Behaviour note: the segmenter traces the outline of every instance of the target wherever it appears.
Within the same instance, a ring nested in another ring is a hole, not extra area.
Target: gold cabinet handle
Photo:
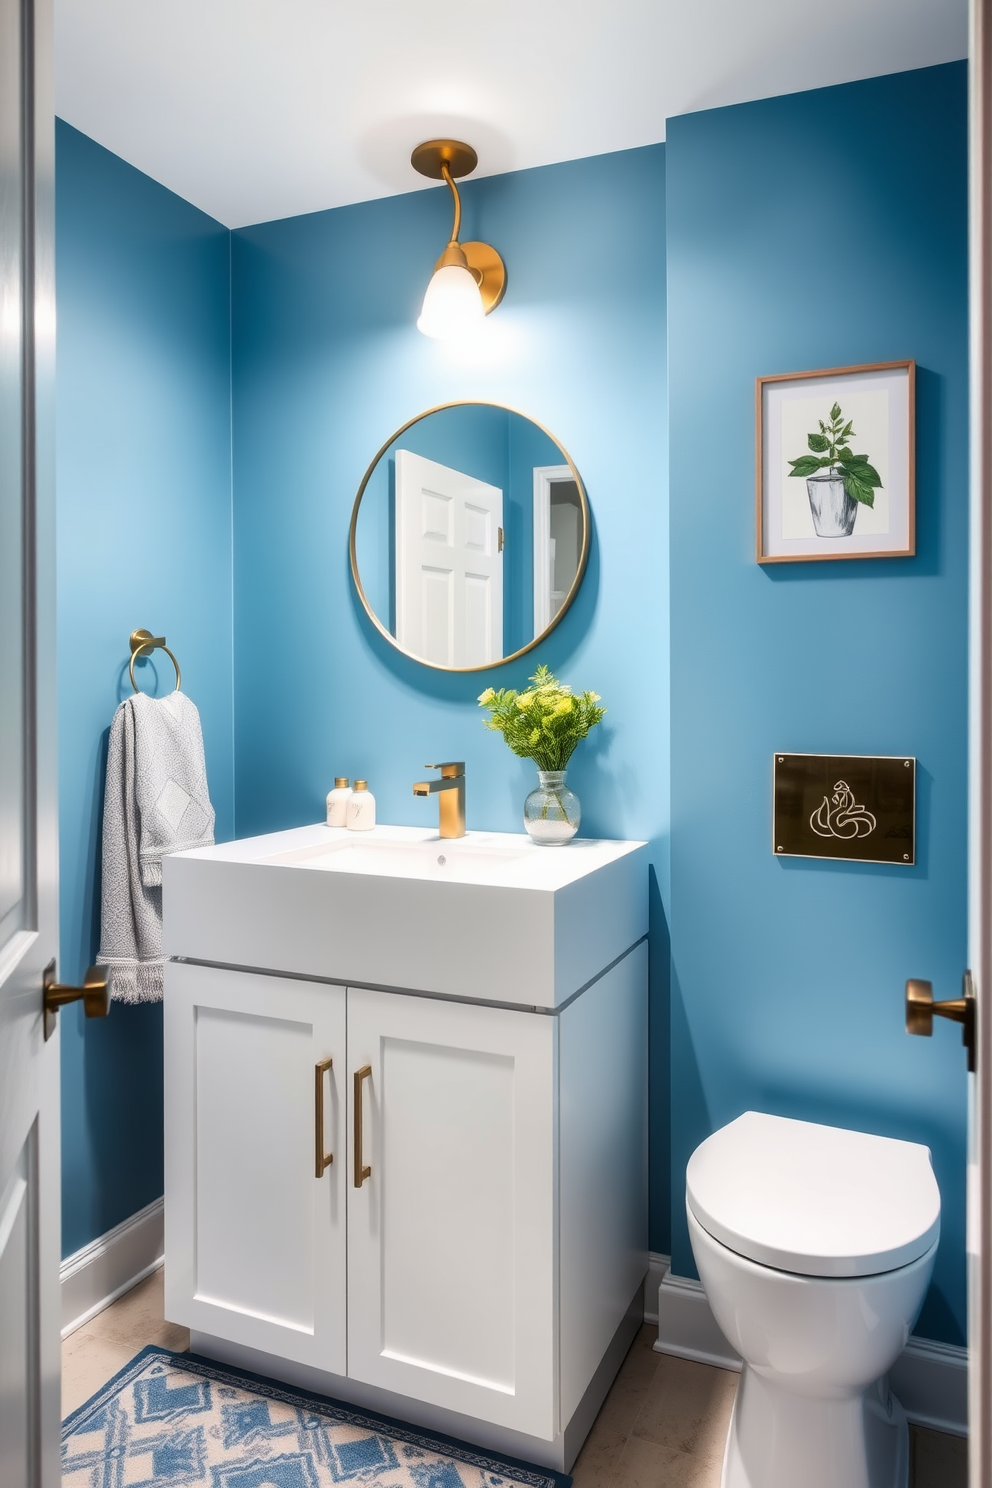
[[[966,970],[963,980],[962,997],[935,1002],[931,982],[918,979],[909,979],[906,984],[906,1030],[909,1034],[928,1037],[932,1035],[934,1015],[962,1023],[962,1042],[967,1052],[968,1072],[975,1072],[975,1017],[976,1003],[971,972]]]
[[[333,1153],[324,1153],[324,1128],[325,1124],[324,1101],[325,1076],[333,1067],[333,1058],[328,1058],[316,1064],[314,1073],[315,1081],[315,1177],[320,1179],[328,1166],[333,1163]]]
[[[365,1179],[371,1176],[371,1167],[364,1163],[363,1144],[363,1115],[362,1092],[363,1081],[372,1076],[372,1066],[367,1064],[354,1073],[354,1188],[361,1188]]]
[[[55,980],[56,963],[53,959],[45,969],[43,976],[44,1037],[46,1041],[52,1036],[57,1025],[57,1014],[60,1007],[78,1000],[83,1000],[85,1014],[87,1018],[108,1016],[110,1006],[109,971],[106,966],[92,966],[87,969],[82,987],[59,984]]]

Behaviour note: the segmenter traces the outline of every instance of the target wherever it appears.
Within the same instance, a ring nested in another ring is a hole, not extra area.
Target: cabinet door
[[[165,983],[166,1317],[206,1333],[341,1374],[346,1374],[345,1067],[345,993],[342,987],[176,963],[167,965]],[[318,1177],[318,1151],[334,1157]],[[318,1107],[323,1106],[323,1131],[317,1130]]]
[[[348,988],[350,1097],[353,1124],[349,1170],[349,1376],[404,1395],[550,1440],[557,1428],[555,1346],[555,1019],[540,1015]]]

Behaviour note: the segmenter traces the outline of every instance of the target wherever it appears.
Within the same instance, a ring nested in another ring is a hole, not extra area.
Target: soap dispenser
[[[365,780],[356,780],[353,789],[346,802],[346,825],[349,829],[359,831],[372,829],[375,825],[375,798],[369,790]]]
[[[347,802],[352,793],[349,780],[345,777],[334,777],[334,787],[326,796],[326,822],[329,827],[345,827]]]

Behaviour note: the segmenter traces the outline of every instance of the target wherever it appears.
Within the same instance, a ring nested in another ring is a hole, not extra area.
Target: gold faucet
[[[465,816],[465,762],[446,762],[448,763],[424,765],[429,769],[441,769],[441,778],[413,784],[413,793],[417,796],[427,796],[439,793],[439,836],[446,839],[463,837],[466,833]]]

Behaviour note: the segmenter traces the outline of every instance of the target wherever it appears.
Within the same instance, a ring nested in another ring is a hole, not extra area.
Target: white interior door
[[[348,1041],[354,1119],[349,1187],[349,1376],[415,1399],[549,1440],[557,1429],[555,1351],[555,1019],[540,1015],[348,988]]]
[[[466,474],[407,451],[397,449],[395,493],[396,557],[396,637],[402,648],[435,665],[457,667],[481,666],[500,659],[503,652],[503,491]]]
[[[58,1482],[60,1410],[58,1036],[43,1040],[42,976],[57,944],[57,849],[54,686],[55,682],[52,392],[54,365],[53,198],[54,133],[49,10],[28,0],[0,0],[0,1483],[5,1488],[54,1488]]]
[[[165,989],[166,1191],[166,1317],[194,1329],[341,1375],[346,1374],[345,1067],[345,991],[336,986],[189,964],[167,964]]]
[[[992,0],[971,0],[970,152],[971,282],[971,509],[969,906],[969,956],[977,999],[976,1073],[970,1076],[970,1135],[968,1205],[969,1326],[969,1455],[971,1488],[992,1488],[992,1125]]]

